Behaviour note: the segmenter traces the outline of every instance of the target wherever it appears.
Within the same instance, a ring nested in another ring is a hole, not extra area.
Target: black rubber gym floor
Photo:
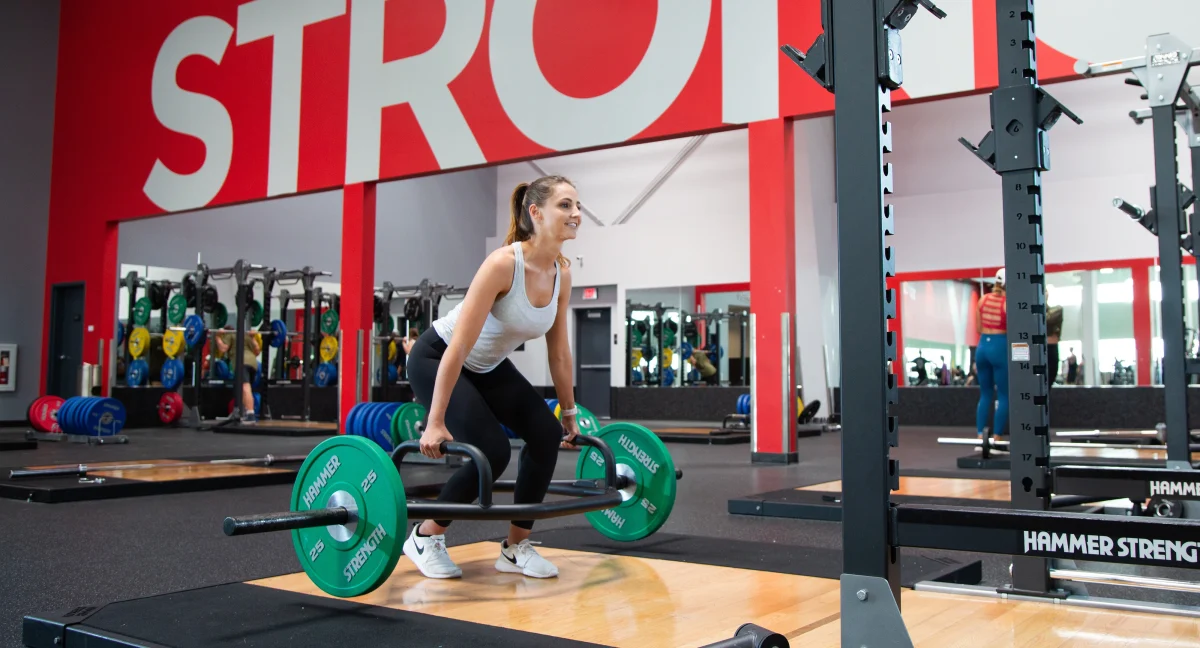
[[[0,646],[20,646],[22,617],[216,586],[297,572],[300,568],[288,533],[228,538],[221,531],[223,517],[287,509],[290,484],[215,491],[44,505],[0,498],[0,541],[4,554],[0,569]],[[800,463],[789,466],[750,466],[747,445],[719,446],[674,443],[669,448],[677,465],[684,471],[673,513],[658,537],[692,536],[840,551],[841,527],[838,523],[738,516],[727,513],[727,501],[733,497],[840,479],[840,433],[799,440]],[[261,437],[178,430],[134,430],[128,445],[94,446],[42,443],[37,450],[7,452],[2,455],[5,464],[26,465],[158,458],[176,456],[252,456],[307,453],[320,439],[308,437]],[[936,444],[936,437],[969,434],[965,429],[904,427],[899,448],[892,451],[904,471],[928,470],[968,476],[1007,479],[1005,472],[955,471],[954,465],[963,448]],[[459,545],[497,538],[505,532],[505,522],[458,522],[449,531],[448,542]],[[996,585],[1007,581],[1008,557],[960,553],[953,556],[963,563],[983,558],[983,583]],[[563,452],[556,473],[556,479],[573,478],[576,454]],[[1166,602],[1200,605],[1200,596],[1148,592]],[[578,517],[538,522],[537,531],[580,526]],[[1199,580],[1197,574],[1147,570],[1152,575]],[[401,473],[411,482],[419,472],[438,469],[406,465]],[[1126,592],[1090,586],[1093,596],[1119,596]],[[1079,567],[1131,572],[1116,565],[1083,565]],[[516,457],[503,478],[515,478]],[[351,609],[344,604],[329,604],[329,610]],[[932,553],[904,550],[905,557]]]

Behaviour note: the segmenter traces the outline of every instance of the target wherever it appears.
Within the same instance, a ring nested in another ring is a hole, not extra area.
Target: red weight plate
[[[173,424],[180,418],[181,412],[181,405],[178,400],[178,395],[174,392],[166,392],[160,399],[158,407],[158,415],[162,423],[167,424]]]
[[[64,399],[56,396],[47,396],[36,399],[30,409],[29,418],[31,426],[37,431],[49,433],[58,433],[62,431],[57,422],[57,415],[59,408],[64,404]]]

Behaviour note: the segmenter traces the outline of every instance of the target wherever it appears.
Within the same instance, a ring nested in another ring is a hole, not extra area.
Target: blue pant
[[[1008,408],[1008,375],[1007,336],[1002,334],[980,336],[975,358],[977,375],[981,393],[976,416],[977,432],[981,434],[986,426],[993,399],[993,388],[998,392],[998,402],[996,407],[993,434],[1005,434],[1007,430]]]

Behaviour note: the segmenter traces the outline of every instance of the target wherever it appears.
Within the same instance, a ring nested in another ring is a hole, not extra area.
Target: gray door
[[[48,394],[65,398],[80,395],[78,381],[83,349],[84,284],[54,284],[51,297],[51,332],[46,377]]]
[[[601,418],[610,416],[611,380],[611,308],[575,308],[576,325],[575,348],[577,372],[576,381],[576,393],[578,402],[586,407],[596,416]]]

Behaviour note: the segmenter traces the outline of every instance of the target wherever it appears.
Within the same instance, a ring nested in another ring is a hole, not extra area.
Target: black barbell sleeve
[[[223,524],[224,534],[231,536],[309,528],[345,524],[351,520],[351,512],[343,507],[288,512],[260,514],[241,517],[227,517]]]

